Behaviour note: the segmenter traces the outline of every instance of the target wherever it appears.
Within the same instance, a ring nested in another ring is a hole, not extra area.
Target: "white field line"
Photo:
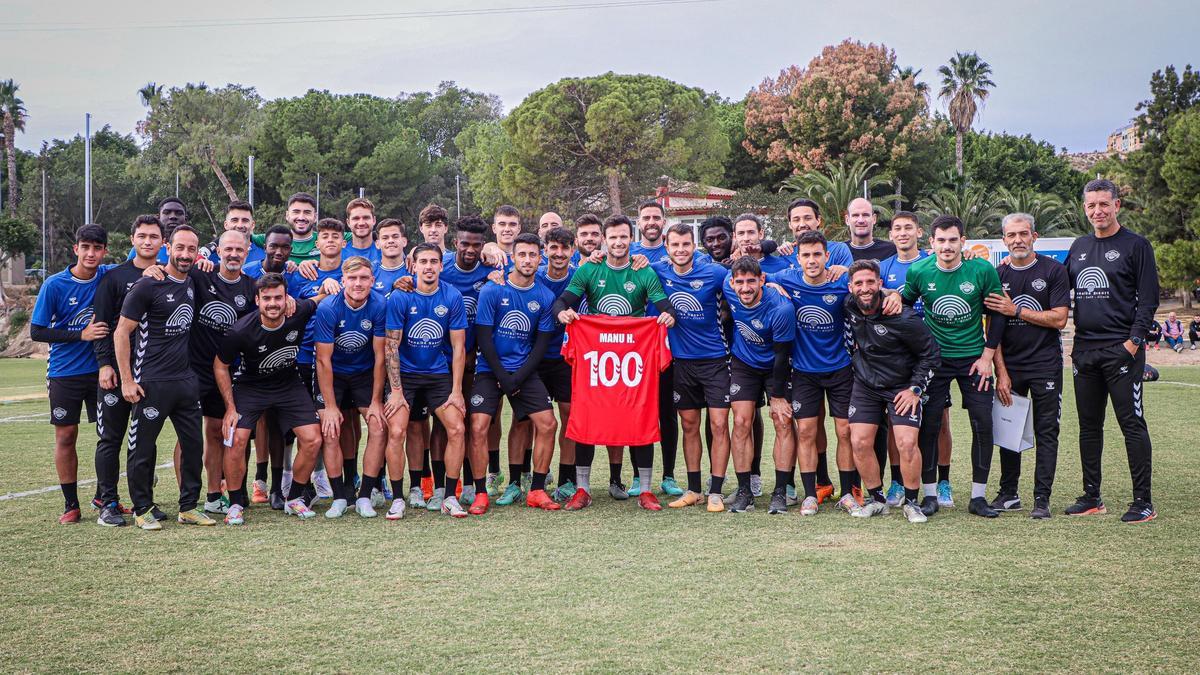
[[[49,415],[49,413],[44,412],[42,413],[36,413],[24,415],[13,416],[0,418],[0,423],[14,423],[34,421],[35,420]]]
[[[1164,381],[1160,380],[1157,384],[1168,384],[1189,387],[1200,388],[1200,384],[1189,383],[1173,381]]]
[[[61,489],[59,485],[55,485],[21,492],[11,493],[0,495],[0,502],[53,492]],[[79,486],[90,485],[96,483],[96,478],[78,481]],[[155,467],[156,470],[173,467],[173,461],[169,461]],[[121,472],[120,476],[125,477],[127,472]]]

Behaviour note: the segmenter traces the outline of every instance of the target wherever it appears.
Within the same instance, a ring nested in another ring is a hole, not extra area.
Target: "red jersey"
[[[566,435],[577,442],[599,445],[646,445],[660,440],[658,416],[659,374],[670,365],[671,355],[667,340],[667,328],[652,318],[641,318],[584,315],[567,326],[562,353],[567,363],[572,366],[572,405]]]

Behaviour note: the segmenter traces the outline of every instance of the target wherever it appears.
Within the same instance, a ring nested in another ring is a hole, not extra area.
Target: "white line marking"
[[[44,413],[37,413],[0,418],[0,423],[12,423],[32,421],[49,415],[49,413],[42,412]]]
[[[10,500],[52,492],[61,490],[60,485],[55,485],[26,491],[0,495],[0,502]],[[97,482],[95,478],[83,480],[78,482],[79,486],[91,485]],[[173,467],[173,460],[154,467],[156,470]],[[119,477],[127,477],[127,472],[121,472]]]
[[[1171,384],[1180,386],[1200,388],[1200,384],[1187,383],[1183,382],[1171,381],[1163,381],[1161,380],[1157,382],[1160,384]]]

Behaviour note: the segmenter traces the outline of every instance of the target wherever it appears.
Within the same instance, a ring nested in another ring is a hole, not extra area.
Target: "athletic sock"
[[[404,481],[402,477],[398,480],[388,480],[391,486],[393,498],[403,500],[404,498]]]
[[[445,486],[446,474],[445,464],[444,460],[432,460],[431,464],[432,476],[435,488],[441,488]]]
[[[986,490],[987,486],[986,483],[981,483],[971,482],[971,497],[972,499],[980,497],[986,498]]]
[[[786,490],[786,486],[790,484],[789,482],[792,478],[792,472],[776,470],[775,473],[775,488],[782,488]]]
[[[748,471],[746,472],[735,472],[739,491],[744,490],[749,491],[751,488],[750,481],[752,473]],[[714,492],[715,490],[715,483],[716,479],[714,477]]]
[[[498,474],[501,468],[500,459],[500,449],[488,449],[488,472],[494,474]]]
[[[822,485],[830,485],[832,482],[828,470],[827,453],[819,453],[817,457],[817,470],[816,472],[817,482]]]
[[[280,466],[271,466],[271,480],[270,493],[281,493],[282,489],[282,484],[283,468]]]
[[[510,484],[514,484],[519,485],[521,480],[522,464],[513,464],[509,463],[510,477]]]
[[[432,464],[431,449],[427,448],[424,451],[422,468],[421,469],[421,478],[430,477],[432,476],[431,468]]]
[[[64,498],[65,510],[69,510],[79,508],[78,493],[77,488],[78,482],[71,482],[69,483],[61,483],[60,485]]]
[[[892,481],[898,483],[903,484],[903,480],[902,473],[900,465],[896,464],[891,464],[891,477]]]
[[[459,480],[457,477],[453,477],[447,476],[445,479],[445,498],[457,498],[457,491]]]
[[[532,457],[532,448],[525,448],[522,465],[522,471],[524,474],[528,474],[532,473],[531,459]]]
[[[686,471],[688,490],[697,493],[701,492],[701,471]],[[649,486],[643,486],[643,489],[648,489]],[[718,491],[714,488],[714,492]]]
[[[591,466],[581,466],[577,465],[575,468],[576,476],[576,484],[578,489],[581,489],[590,494],[590,478]]]
[[[796,472],[794,468],[787,472],[787,484],[794,488],[796,484],[795,481],[796,476]]]
[[[852,493],[853,488],[857,486],[857,476],[855,471],[845,471],[839,470],[839,474],[841,493],[843,495]]]
[[[464,487],[468,483],[473,480],[474,473],[469,458],[469,452],[465,452],[464,455],[461,473],[463,480]]]
[[[882,485],[876,487],[869,490],[870,494],[874,501],[881,503],[886,503],[886,497],[883,492]]]
[[[266,481],[268,476],[268,464],[267,460],[262,462],[256,462],[255,480]]]
[[[718,476],[714,474],[710,475],[712,484],[711,489],[711,494],[722,494],[725,476]]]
[[[419,487],[421,483],[422,477],[422,471],[418,469],[412,469],[408,470],[410,483],[415,487]]]
[[[621,463],[609,463],[610,471],[610,484],[619,483],[623,466]]]
[[[536,471],[532,473],[532,483],[531,490],[544,490],[547,477],[547,473],[540,473]]]
[[[357,456],[353,458],[343,460],[343,476],[345,479],[347,484],[353,485],[354,479],[358,474],[357,467]]]
[[[206,501],[211,502],[215,502],[221,500],[222,492],[207,492],[206,495]]]
[[[481,494],[486,495],[486,478],[473,478],[472,481],[475,488],[477,494]]]
[[[248,508],[248,498],[246,488],[240,488],[235,490],[230,491],[230,499],[231,505],[238,505],[244,508]]]
[[[360,483],[358,498],[370,498],[373,487],[374,489],[379,483],[379,477],[366,475],[364,474]]]
[[[909,488],[905,487],[905,497],[906,501],[911,501],[916,502],[918,499],[919,489],[915,488]]]
[[[295,500],[303,496],[309,485],[308,483],[301,483],[294,479],[289,487],[287,499],[289,501]]]
[[[573,464],[566,464],[559,462],[559,477],[558,481],[560,485],[569,482],[575,482],[575,468]]]
[[[950,464],[943,465],[938,463],[938,481],[949,481],[950,469]]]
[[[346,499],[345,486],[345,477],[340,475],[335,477],[330,475],[329,480],[334,500],[341,499]]]
[[[653,472],[653,466],[638,467],[638,473],[641,483],[642,489],[648,493],[651,489]]]
[[[816,497],[816,472],[801,472],[801,481],[803,486],[803,490],[806,497]]]
[[[922,485],[925,497],[937,497],[937,483],[923,483]]]

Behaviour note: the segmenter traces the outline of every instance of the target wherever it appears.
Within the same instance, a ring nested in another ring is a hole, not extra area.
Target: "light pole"
[[[90,124],[91,117],[90,113],[85,113],[85,199],[84,224],[92,223],[92,190],[91,167],[91,147]]]

